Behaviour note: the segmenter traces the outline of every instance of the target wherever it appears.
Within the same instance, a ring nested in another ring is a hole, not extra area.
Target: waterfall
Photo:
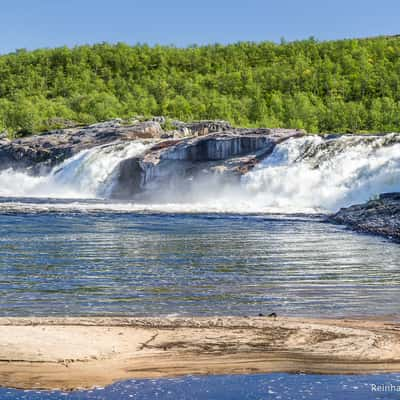
[[[276,146],[271,154],[246,174],[237,182],[231,180],[221,184],[221,180],[211,176],[193,183],[188,189],[188,185],[175,186],[163,197],[162,189],[149,186],[148,191],[154,194],[147,197],[139,197],[121,206],[125,211],[129,208],[134,211],[141,210],[181,211],[256,212],[276,212],[280,213],[303,212],[333,212],[344,206],[364,202],[384,192],[400,191],[400,134],[388,134],[379,136],[363,136],[347,135],[335,137],[307,136],[300,138],[292,138]],[[0,197],[24,197],[98,199],[107,199],[115,180],[115,170],[122,161],[143,154],[150,145],[137,141],[107,145],[80,152],[53,169],[49,175],[36,177],[11,170],[0,171]],[[169,176],[166,170],[166,181]]]
[[[30,197],[69,198],[98,198],[105,197],[107,190],[107,183],[111,174],[122,160],[141,155],[149,146],[139,141],[114,144],[97,147],[89,150],[84,150],[73,156],[54,168],[48,176],[31,176],[22,172],[17,172],[10,169],[0,172],[0,196],[17,197],[23,196]]]
[[[344,136],[328,140],[318,136],[308,136],[296,139],[291,139],[277,146],[272,154],[242,179],[242,185],[247,197],[251,198],[254,207],[262,209],[269,208],[283,211],[292,210],[296,211],[317,212],[335,211],[341,207],[366,201],[384,192],[400,191],[400,136],[396,134],[381,136]]]

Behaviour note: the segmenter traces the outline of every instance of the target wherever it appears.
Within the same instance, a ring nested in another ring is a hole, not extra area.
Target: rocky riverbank
[[[331,221],[347,225],[356,230],[363,232],[378,234],[392,238],[396,240],[400,240],[400,193],[386,193],[380,195],[377,199],[371,200],[366,203],[343,208],[337,213],[330,217]]]
[[[220,374],[282,372],[329,373],[355,373],[400,372],[400,328],[399,323],[353,320],[308,319],[277,317],[152,318],[0,318],[0,386],[30,389],[73,389],[107,385],[120,379],[169,377],[190,374]]]

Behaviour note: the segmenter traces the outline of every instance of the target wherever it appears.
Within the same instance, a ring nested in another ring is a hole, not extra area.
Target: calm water
[[[5,400],[54,400],[58,399],[75,400],[123,400],[127,399],[144,400],[164,399],[177,400],[289,400],[392,400],[400,398],[400,392],[377,392],[372,390],[373,385],[384,385],[397,387],[400,383],[400,375],[393,374],[354,376],[304,375],[276,374],[263,375],[187,377],[178,379],[134,380],[117,383],[106,388],[82,392],[65,393],[61,392],[43,392],[0,389],[0,399]]]
[[[379,237],[354,233],[340,226],[324,223],[322,217],[262,215],[190,214],[155,214],[112,212],[35,211],[10,209],[3,206],[0,210],[0,316],[43,315],[200,315],[249,315],[273,311],[287,315],[337,316],[389,314],[398,314],[398,300],[400,293],[400,245]]]
[[[383,238],[351,232],[344,227],[325,223],[323,217],[278,215],[180,214],[133,213],[112,211],[113,207],[95,211],[97,203],[73,204],[56,201],[44,204],[40,201],[16,203],[0,200],[0,316],[65,315],[250,315],[273,311],[287,315],[337,316],[384,315],[399,316],[398,305],[400,282],[400,245]],[[70,399],[150,400],[157,399],[214,399],[329,400],[400,399],[400,392],[373,392],[371,385],[400,385],[400,375],[335,376],[268,374],[267,375],[188,377],[178,379],[134,380],[117,383],[106,388],[72,393],[25,391],[0,388],[0,400]]]

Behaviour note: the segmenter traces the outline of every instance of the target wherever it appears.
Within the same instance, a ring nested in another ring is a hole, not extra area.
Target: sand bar
[[[68,390],[104,386],[122,379],[171,377],[189,374],[233,374],[277,372],[342,373],[400,372],[400,323],[379,321],[348,320],[251,317],[175,318],[0,318],[0,386],[29,389],[63,389]]]

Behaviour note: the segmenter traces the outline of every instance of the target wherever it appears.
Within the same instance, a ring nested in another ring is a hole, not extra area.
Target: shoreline
[[[376,321],[368,319],[323,319],[282,317],[274,318],[263,317],[131,318],[124,317],[10,318],[0,318],[0,386],[23,389],[60,389],[64,390],[87,389],[96,386],[105,386],[120,380],[140,378],[157,378],[189,375],[267,373],[272,372],[342,374],[400,372],[400,322]]]

